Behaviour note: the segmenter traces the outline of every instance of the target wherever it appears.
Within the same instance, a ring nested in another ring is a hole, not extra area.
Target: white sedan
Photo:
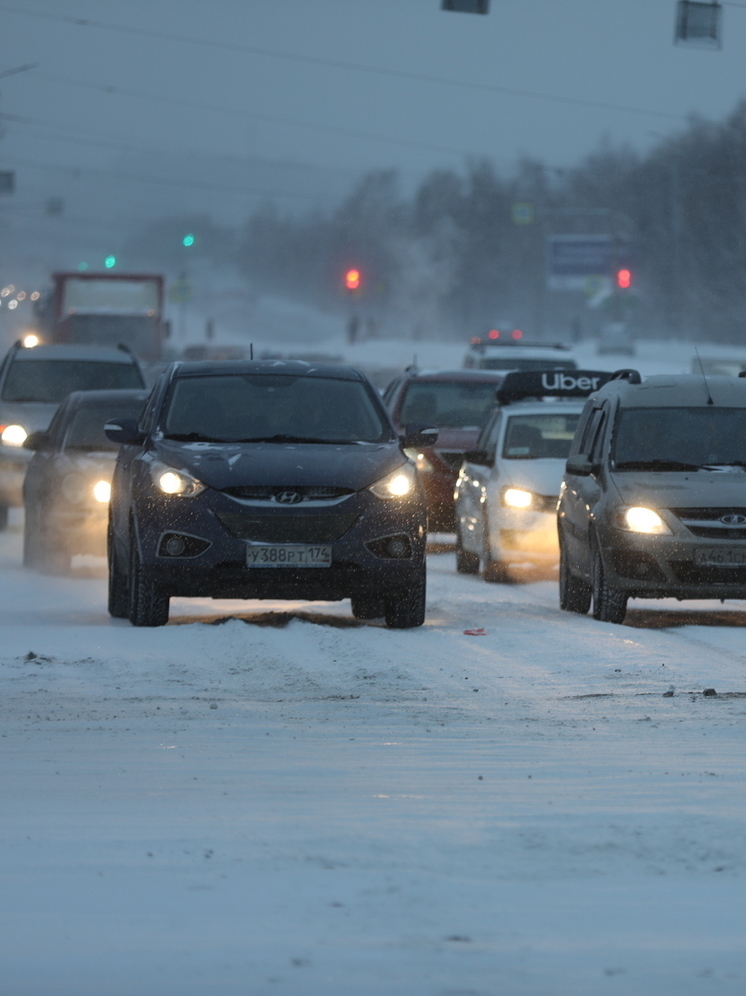
[[[482,430],[476,449],[467,453],[455,487],[457,542],[457,569],[460,573],[481,574],[487,581],[504,581],[511,565],[553,567],[558,561],[556,505],[569,449],[583,405],[581,400],[532,400],[508,404],[496,409]]]

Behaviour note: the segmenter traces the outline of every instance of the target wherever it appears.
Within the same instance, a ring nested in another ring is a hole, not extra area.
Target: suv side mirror
[[[36,431],[29,434],[23,442],[23,448],[34,451],[46,448],[50,442],[50,437],[48,432],[44,431]]]
[[[137,420],[133,419],[120,419],[118,420],[110,420],[105,424],[104,431],[107,438],[113,442],[123,445],[138,445],[144,442],[146,435],[138,429]]]
[[[493,453],[489,451],[481,449],[474,449],[464,452],[464,458],[465,462],[490,467],[494,466],[495,458]]]
[[[572,474],[579,476],[589,476],[595,473],[600,469],[598,464],[592,463],[588,456],[584,454],[577,454],[577,455],[569,457],[566,463],[566,472]]]
[[[424,425],[417,423],[407,423],[404,428],[404,433],[400,438],[402,445],[406,448],[424,448],[433,446],[437,442],[438,436],[438,428],[433,426]]]

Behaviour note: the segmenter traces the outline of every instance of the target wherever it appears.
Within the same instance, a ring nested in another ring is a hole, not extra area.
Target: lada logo
[[[276,502],[289,505],[298,503],[302,501],[302,496],[299,492],[292,490],[283,490],[275,493],[274,497]]]
[[[746,524],[746,515],[738,514],[729,514],[721,516],[720,520],[723,524],[737,526]]]

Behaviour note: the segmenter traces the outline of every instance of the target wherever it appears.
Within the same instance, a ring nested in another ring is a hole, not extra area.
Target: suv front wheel
[[[421,574],[408,588],[395,591],[384,598],[384,616],[386,625],[391,628],[404,629],[419,627],[423,625],[425,618],[426,586],[426,569],[423,563]]]
[[[148,570],[142,565],[135,537],[131,534],[130,541],[129,602],[129,621],[135,627],[158,627],[166,624],[169,616],[169,597],[158,583],[150,577]]]
[[[560,541],[559,592],[559,603],[562,610],[586,615],[591,605],[592,591],[591,585],[582,579],[575,576],[571,573],[566,550],[564,546]]]

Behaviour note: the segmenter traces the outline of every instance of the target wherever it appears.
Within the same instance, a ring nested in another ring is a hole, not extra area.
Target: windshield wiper
[[[654,460],[624,461],[616,463],[616,470],[691,471],[706,469],[706,465],[683,462],[674,460],[656,459]]]
[[[164,439],[188,442],[212,442],[216,443],[225,442],[225,440],[214,437],[208,436],[198,432],[191,432],[187,433],[182,433],[164,434]]]
[[[227,440],[228,442],[239,443],[298,443],[321,444],[332,444],[337,445],[349,443],[349,440],[340,440],[321,438],[289,435],[287,434],[277,434],[272,436],[247,438]]]

